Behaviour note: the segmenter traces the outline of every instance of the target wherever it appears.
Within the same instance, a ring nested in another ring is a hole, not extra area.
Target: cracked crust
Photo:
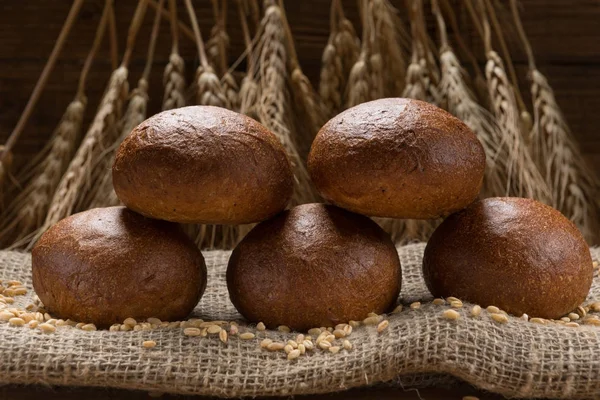
[[[309,173],[321,195],[333,204],[361,214],[382,217],[428,219],[447,215],[463,208],[475,200],[481,188],[485,165],[485,154],[482,146],[474,134],[464,123],[445,111],[430,104],[417,100],[397,98],[389,98],[364,103],[349,109],[333,118],[321,128],[312,145],[308,163]]]
[[[292,196],[293,180],[291,168],[284,149],[275,136],[263,126],[251,118],[222,108],[209,106],[192,106],[162,112],[148,119],[136,127],[120,146],[113,167],[113,183],[116,194],[127,207],[149,217],[183,223],[226,224],[238,224],[258,222],[273,216],[284,209]]]
[[[227,270],[227,282],[231,300],[241,314],[254,323],[261,321],[272,328],[285,324],[293,329],[304,331],[313,327],[332,326],[352,320],[362,320],[371,312],[382,313],[390,310],[395,304],[400,290],[401,270],[398,254],[389,236],[375,223],[367,217],[349,212],[333,206],[320,204],[305,204],[284,212],[275,217],[256,226],[240,243],[232,253]]]
[[[554,319],[559,318],[572,311],[584,301],[590,289],[593,277],[593,267],[589,249],[583,237],[574,224],[556,210],[535,200],[522,198],[487,198],[473,204],[466,209],[447,218],[437,229],[429,240],[424,254],[423,267],[424,277],[430,291],[437,297],[453,296],[484,306],[494,305],[512,314],[519,316],[526,312],[530,317]]]
[[[60,318],[95,324],[99,327],[106,327],[130,317],[140,320],[153,317],[166,321],[184,319],[193,309],[202,295],[206,286],[206,268],[203,256],[194,244],[180,229],[176,224],[146,218],[123,207],[111,207],[94,209],[73,215],[60,221],[44,233],[32,251],[32,277],[35,290],[45,307],[54,315]]]

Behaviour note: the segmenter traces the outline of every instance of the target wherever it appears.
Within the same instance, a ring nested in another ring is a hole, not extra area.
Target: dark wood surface
[[[534,48],[540,70],[547,75],[567,118],[589,162],[600,172],[600,134],[597,127],[600,123],[600,33],[596,23],[600,20],[600,3],[596,0],[521,0],[525,27]],[[0,19],[0,143],[4,141],[15,125],[56,38],[70,6],[70,1],[4,1]],[[79,19],[41,99],[16,149],[17,157],[22,160],[38,151],[45,142],[74,94],[80,70],[91,43],[104,0],[86,0]],[[318,79],[321,54],[328,35],[329,2],[324,0],[285,1],[301,62],[306,74],[316,83]],[[168,24],[164,21],[158,44],[150,87],[150,113],[158,111],[162,95],[161,75],[170,51],[170,36]],[[105,44],[91,72],[87,93],[90,103],[86,117],[91,118],[110,72],[108,45]],[[131,67],[130,82],[133,86],[141,74],[144,63],[147,42],[153,13],[149,10],[139,37]],[[136,3],[132,0],[115,1],[121,52],[123,50],[127,28]],[[465,36],[479,59],[484,60],[481,45],[459,1],[454,1]],[[242,51],[242,40],[236,12],[231,6],[228,29],[231,39],[230,61],[234,61]],[[208,36],[212,23],[210,0],[195,0],[195,4],[204,35]],[[511,39],[511,48],[520,73],[523,91],[528,96],[529,90],[525,75],[525,59],[520,47]],[[181,38],[181,50],[187,61],[187,72],[191,75],[197,62],[194,45],[189,39]],[[356,0],[343,0],[347,15],[357,21]],[[403,0],[394,0],[402,14],[406,14]],[[180,18],[187,23],[187,17],[180,3]]]

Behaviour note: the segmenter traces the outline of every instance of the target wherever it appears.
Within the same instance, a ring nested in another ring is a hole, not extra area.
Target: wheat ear
[[[292,138],[289,121],[286,116],[289,115],[289,96],[286,85],[287,79],[286,61],[287,55],[285,44],[285,30],[280,8],[276,5],[269,5],[261,22],[262,34],[255,52],[259,61],[259,97],[257,113],[261,122],[269,129],[277,135],[287,153],[293,168],[295,179],[293,198],[294,204],[302,204],[316,201],[317,199],[308,174]]]
[[[164,93],[162,107],[162,111],[178,108],[185,106],[185,62],[179,53],[178,38],[178,28],[177,23],[178,21],[176,0],[169,0],[170,19],[172,42],[172,47],[169,62],[166,67],[163,75]]]
[[[361,48],[359,56],[353,65],[349,74],[346,101],[346,107],[349,108],[368,101],[373,100],[373,88],[374,84],[371,80],[373,75],[369,64],[371,60],[371,24],[369,20],[369,4],[367,0],[362,0],[360,4],[362,25],[363,25]]]

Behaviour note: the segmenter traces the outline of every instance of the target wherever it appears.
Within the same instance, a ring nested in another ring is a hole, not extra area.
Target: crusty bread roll
[[[130,317],[140,321],[153,316],[165,321],[183,319],[190,313],[198,302],[206,286],[206,268],[202,254],[176,224],[146,218],[123,207],[111,207],[94,209],[73,215],[60,221],[43,234],[32,251],[32,274],[34,288],[45,307],[56,317],[95,324],[99,327],[106,327]]]
[[[532,317],[556,319],[572,311],[584,301],[591,287],[593,272],[592,259],[586,242],[573,223],[556,210],[532,199],[516,198],[487,198],[473,204],[466,209],[447,218],[437,229],[429,240],[424,254],[423,271],[427,285],[433,295],[439,297],[453,296],[485,306],[493,305],[517,316],[525,313]]]
[[[447,112],[430,104],[417,100],[397,98],[388,98],[360,104],[345,111],[333,118],[322,127],[312,145],[308,161],[308,169],[317,189],[324,198],[337,206],[365,215],[383,217],[423,219],[437,218],[462,209],[475,200],[480,190],[484,174],[485,160],[484,149],[472,131],[462,122]]]
[[[292,194],[293,178],[290,165],[282,146],[274,135],[258,122],[244,115],[221,108],[209,106],[192,106],[162,112],[148,119],[135,128],[119,147],[113,167],[113,183],[116,194],[127,207],[146,216],[175,222],[217,224],[239,224],[257,222],[273,216],[285,208]]]
[[[286,325],[293,329],[303,331],[313,327],[332,326],[352,320],[362,320],[371,312],[382,313],[394,306],[400,290],[401,272],[399,257],[393,243],[387,234],[369,218],[343,210],[334,206],[319,204],[305,204],[284,212],[272,219],[260,223],[242,240],[232,253],[227,270],[227,282],[231,300],[240,313],[249,320],[255,322],[263,321],[270,328]]]

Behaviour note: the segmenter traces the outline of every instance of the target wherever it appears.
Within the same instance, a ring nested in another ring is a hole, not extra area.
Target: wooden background
[[[600,134],[597,127],[600,123],[600,31],[597,26],[600,16],[600,0],[521,0],[525,27],[537,57],[539,69],[547,75],[562,108],[589,162],[600,174]],[[4,142],[13,128],[42,69],[69,9],[71,1],[27,1],[5,0],[0,15],[0,142]],[[90,46],[102,8],[103,0],[86,0],[77,23],[57,64],[46,89],[25,130],[15,152],[20,161],[30,157],[43,146],[74,94],[80,70]],[[328,35],[329,1],[323,0],[285,1],[301,63],[306,74],[316,83],[318,79],[321,54]],[[150,86],[150,113],[158,112],[162,96],[162,73],[170,51],[170,33],[167,21],[162,24]],[[105,43],[91,72],[87,92],[90,103],[86,115],[87,120],[91,119],[110,72],[108,44]],[[139,35],[130,73],[130,85],[134,87],[143,67],[153,13],[149,7],[144,26]],[[121,54],[123,50],[127,28],[136,4],[135,0],[116,0],[116,10]],[[462,30],[477,56],[483,61],[481,42],[474,32],[460,1],[454,0]],[[242,39],[236,12],[230,12],[228,30],[231,38],[230,61],[234,61],[242,51]],[[209,34],[213,22],[210,0],[194,0],[205,37]],[[513,39],[510,45],[520,73],[522,90],[529,98],[529,89],[525,74],[525,58],[518,45]],[[189,39],[181,38],[182,53],[186,59],[188,76],[194,71],[197,61],[194,45]],[[356,0],[342,0],[349,17],[356,21]],[[405,15],[404,0],[395,0],[394,2]],[[179,17],[189,24],[181,3]],[[230,0],[230,10],[236,2]]]

